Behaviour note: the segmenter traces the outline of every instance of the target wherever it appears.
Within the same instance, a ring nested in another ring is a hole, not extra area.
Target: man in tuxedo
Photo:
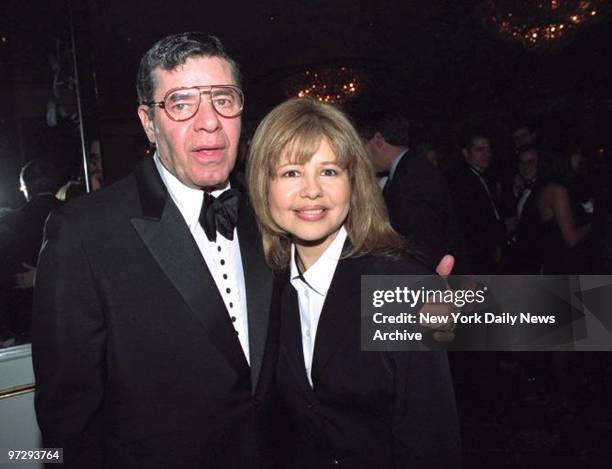
[[[517,155],[518,174],[516,175],[513,189],[513,193],[516,203],[516,211],[518,220],[520,221],[524,206],[531,195],[533,186],[536,180],[538,164],[538,150],[534,147],[525,147],[520,149]]]
[[[423,260],[432,269],[438,264],[444,255],[450,253],[455,257],[457,265],[455,272],[463,270],[463,251],[453,211],[448,188],[443,175],[425,156],[410,150],[410,122],[402,117],[384,118],[375,124],[360,124],[360,133],[366,144],[368,154],[377,174],[388,176],[383,188],[383,194],[393,228],[408,239],[423,256]]]
[[[33,359],[37,385],[36,409],[45,447],[64,447],[64,466],[76,468],[267,468],[265,438],[276,342],[275,322],[271,314],[272,278],[265,264],[259,235],[244,193],[231,174],[236,160],[244,100],[237,66],[217,38],[197,33],[182,33],[162,39],[143,55],[138,73],[138,114],[149,141],[156,147],[155,155],[142,161],[129,177],[111,186],[81,198],[57,211],[48,221],[40,260],[34,302]]]
[[[448,182],[459,224],[462,229],[465,239],[468,263],[470,267],[469,274],[496,274],[501,257],[505,241],[505,229],[499,203],[497,185],[490,178],[488,171],[491,164],[492,155],[490,141],[487,135],[482,131],[469,129],[465,134],[461,150],[464,160],[463,164],[448,173]]]
[[[26,200],[24,205],[0,218],[0,284],[0,342],[7,334],[18,343],[29,341],[32,305],[32,291],[35,267],[42,241],[44,225],[50,212],[62,204],[54,195],[60,184],[59,172],[51,162],[35,158],[24,165],[20,173],[20,188]]]

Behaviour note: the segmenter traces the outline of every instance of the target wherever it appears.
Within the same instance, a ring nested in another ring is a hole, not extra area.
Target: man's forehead
[[[518,136],[522,136],[526,135],[531,134],[531,130],[527,126],[523,126],[516,129],[513,133],[513,135]]]
[[[472,138],[472,147],[476,147],[489,146],[490,143],[488,138],[486,137],[481,136],[477,136]]]
[[[165,69],[160,66],[155,67],[152,71],[153,84],[156,92],[160,82],[164,82],[164,86],[169,88],[187,86],[215,85],[228,84],[236,84],[236,82],[231,64],[225,59],[221,57],[211,56],[193,56],[187,58],[184,62],[171,69]],[[205,81],[215,81],[215,83],[200,83],[203,76]]]

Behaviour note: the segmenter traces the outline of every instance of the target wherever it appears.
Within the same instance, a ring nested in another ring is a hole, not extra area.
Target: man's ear
[[[149,115],[150,110],[149,106],[143,105],[139,105],[138,110],[138,115],[144,130],[148,138],[150,143],[155,144],[156,142],[155,129],[155,125],[153,120]]]
[[[466,149],[462,149],[461,152],[465,160],[466,159],[468,158],[468,151]]]
[[[376,147],[381,148],[386,142],[385,138],[384,137],[381,133],[377,131],[374,135],[373,138],[373,142]]]

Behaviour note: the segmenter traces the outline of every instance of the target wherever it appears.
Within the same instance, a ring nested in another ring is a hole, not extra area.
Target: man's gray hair
[[[137,77],[137,91],[139,103],[144,104],[154,101],[155,81],[153,71],[158,68],[168,71],[172,70],[186,62],[189,57],[217,57],[225,60],[229,63],[236,86],[240,86],[241,78],[238,64],[229,56],[220,40],[214,36],[196,32],[186,32],[168,36],[158,41],[145,53],[140,62]]]

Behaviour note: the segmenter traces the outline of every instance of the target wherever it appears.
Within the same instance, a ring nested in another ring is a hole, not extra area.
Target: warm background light
[[[324,102],[341,104],[360,95],[365,85],[365,73],[355,68],[341,66],[335,67],[312,68],[308,68],[289,77],[286,81],[285,89],[287,97],[309,97]]]
[[[606,0],[484,0],[478,12],[485,24],[503,39],[513,42],[519,42],[528,49],[542,52],[556,49],[570,42],[577,30],[603,18],[605,14]]]

